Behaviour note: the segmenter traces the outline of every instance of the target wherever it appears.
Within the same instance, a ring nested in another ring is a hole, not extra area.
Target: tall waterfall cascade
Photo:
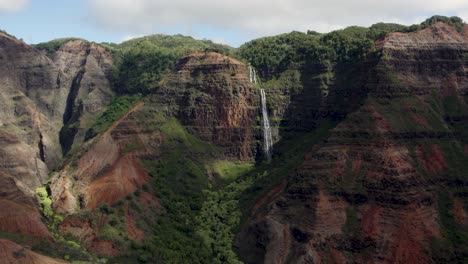
[[[268,114],[266,100],[266,95],[264,89],[260,89],[261,98],[262,116],[262,123],[263,137],[264,141],[263,146],[264,155],[267,161],[270,162],[271,160],[273,144],[272,135]],[[250,82],[255,83],[257,83],[257,78],[255,69],[253,67],[249,66],[249,70]]]
[[[273,145],[272,134],[269,120],[267,108],[266,103],[266,97],[264,89],[260,89],[261,97],[262,113],[263,123],[262,127],[264,140],[263,151],[264,149],[264,154],[268,162],[270,162],[272,153]]]

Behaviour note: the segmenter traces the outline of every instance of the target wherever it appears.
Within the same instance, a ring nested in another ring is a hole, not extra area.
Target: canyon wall
[[[263,210],[257,210],[244,225],[238,237],[239,254],[245,263],[346,263],[350,261],[360,263],[426,263],[434,261],[460,261],[466,252],[460,241],[448,235],[457,226],[466,226],[466,196],[466,135],[465,131],[467,111],[466,103],[468,50],[468,26],[461,33],[441,22],[423,30],[410,33],[391,33],[379,42],[377,54],[380,58],[370,71],[361,89],[368,93],[361,107],[339,123],[322,145],[313,147],[300,166],[287,176],[287,182],[274,198],[261,200]],[[453,254],[443,253],[435,246],[449,242]],[[448,224],[447,215],[456,215],[453,225]]]

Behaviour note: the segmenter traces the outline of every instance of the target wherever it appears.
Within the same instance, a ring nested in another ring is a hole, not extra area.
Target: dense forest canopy
[[[209,40],[197,40],[191,37],[179,35],[172,36],[162,35],[154,35],[126,41],[115,47],[116,59],[117,59],[115,76],[116,78],[116,86],[119,93],[148,93],[161,79],[164,72],[173,67],[177,59],[191,51],[201,50],[206,51],[214,51],[225,54],[230,54],[233,49],[228,46],[214,43]]]
[[[138,93],[147,94],[156,86],[164,73],[175,65],[177,59],[191,51],[199,50],[206,51],[213,51],[240,58],[250,63],[258,71],[261,78],[267,80],[290,68],[312,63],[332,64],[337,63],[353,63],[367,56],[369,52],[374,50],[374,42],[391,32],[410,32],[425,28],[438,22],[444,22],[459,30],[463,30],[463,20],[458,17],[432,16],[420,24],[408,26],[392,23],[378,23],[368,27],[351,26],[344,29],[323,34],[310,30],[306,33],[295,31],[284,34],[256,39],[246,43],[237,49],[228,46],[215,43],[209,40],[198,40],[188,36],[178,35],[171,36],[159,34],[132,39],[119,44],[109,43],[100,44],[113,52],[115,61],[114,86],[119,94],[134,94]],[[63,38],[35,45],[35,47],[46,51],[49,55],[56,51],[66,42],[78,38]]]
[[[329,33],[323,34],[310,30],[306,33],[298,32],[295,31],[290,33],[256,39],[241,46],[238,50],[239,54],[253,65],[259,72],[262,79],[270,79],[291,66],[299,66],[308,63],[351,63],[359,60],[365,57],[371,51],[375,49],[374,45],[375,41],[383,37],[390,32],[410,32],[422,29],[430,26],[438,22],[443,22],[452,26],[459,31],[463,29],[463,20],[458,17],[434,16],[417,25],[408,26],[392,23],[379,23],[366,27],[351,26],[341,30],[337,30]]]

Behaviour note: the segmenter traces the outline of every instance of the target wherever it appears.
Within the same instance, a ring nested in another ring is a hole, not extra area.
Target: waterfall
[[[261,97],[262,114],[263,124],[262,126],[264,142],[263,147],[264,154],[266,158],[266,159],[269,163],[271,160],[273,144],[272,135],[268,113],[266,103],[266,97],[264,89],[260,89]],[[250,82],[256,84],[257,82],[257,77],[255,69],[250,65],[249,66],[249,74]]]
[[[250,82],[253,83],[257,83],[257,78],[255,69],[251,66],[249,64],[249,72]]]
[[[263,148],[265,156],[268,162],[272,161],[271,160],[272,151],[273,143],[271,130],[266,104],[266,97],[264,89],[260,89],[262,110],[263,123],[262,130],[263,128],[264,143]]]

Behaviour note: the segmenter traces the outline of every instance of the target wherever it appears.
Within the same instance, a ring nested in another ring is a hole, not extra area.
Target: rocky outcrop
[[[169,75],[157,91],[156,96],[162,97],[159,104],[166,105],[188,130],[202,139],[223,148],[224,155],[229,158],[250,161],[254,160],[257,146],[254,140],[256,135],[254,129],[255,119],[259,112],[259,95],[250,82],[248,69],[246,65],[232,58],[213,52],[193,52],[181,59],[174,72]]]
[[[89,150],[74,164],[70,164],[53,180],[52,189],[54,204],[60,213],[76,213],[78,197],[70,194],[83,193],[80,203],[86,208],[93,209],[102,204],[112,204],[136,190],[147,177],[136,162],[139,155],[155,155],[162,139],[157,123],[152,130],[146,129],[147,125],[158,120],[141,120],[140,115],[157,112],[163,113],[167,117],[177,117],[185,128],[206,141],[223,148],[223,153],[230,158],[253,161],[256,147],[253,134],[256,114],[260,111],[255,107],[256,99],[254,90],[248,79],[246,66],[234,59],[212,52],[195,52],[181,59],[177,67],[145,102],[141,102],[116,122],[94,142],[88,142]],[[127,153],[126,148],[133,145],[152,147],[140,153],[132,151]],[[72,183],[71,179],[79,180],[80,184]],[[158,140],[149,143],[149,138]],[[121,193],[113,196],[116,191]]]
[[[255,118],[259,111],[256,107],[257,100],[255,91],[248,79],[246,66],[238,61],[216,53],[195,52],[181,59],[175,70],[167,76],[153,94],[140,102],[118,120],[103,134],[87,142],[82,149],[83,153],[51,178],[51,189],[53,208],[58,212],[67,216],[60,226],[61,233],[74,235],[91,251],[100,255],[111,256],[122,253],[112,241],[104,240],[100,236],[103,226],[109,225],[110,218],[101,212],[112,205],[112,210],[123,210],[123,218],[122,234],[134,241],[143,241],[146,237],[147,228],[136,225],[142,222],[143,212],[135,211],[133,203],[155,213],[164,214],[165,209],[159,203],[157,196],[159,189],[152,193],[148,189],[148,185],[155,186],[155,180],[150,181],[152,177],[158,177],[159,169],[153,171],[151,177],[142,165],[142,160],[155,162],[161,159],[162,155],[172,155],[176,143],[184,142],[192,147],[195,156],[199,148],[209,147],[211,151],[201,151],[209,159],[229,159],[253,161],[256,147],[254,131]],[[99,216],[97,225],[90,219],[76,216],[84,212]],[[157,219],[146,219],[148,225]]]
[[[0,172],[0,205],[2,209],[0,213],[0,231],[9,233],[18,234],[39,238],[52,239],[52,237],[44,223],[41,220],[42,217],[36,206],[35,200],[28,194],[21,190],[18,186],[22,186],[22,183],[17,181],[15,177]]]
[[[58,137],[61,122],[56,122],[56,118],[61,118],[61,114],[55,106],[54,101],[56,88],[55,79],[58,72],[50,60],[40,54],[40,52],[18,40],[0,33],[0,97],[2,98],[0,124],[0,179],[2,183],[0,189],[0,199],[2,204],[1,227],[2,231],[37,237],[51,238],[38,210],[34,195],[36,188],[42,185],[47,180],[49,168],[54,168],[61,159],[61,150]]]
[[[108,78],[112,62],[110,53],[97,45],[78,41],[66,42],[54,56],[53,61],[38,50],[8,35],[0,33],[0,97],[2,101],[0,108],[2,112],[0,119],[0,179],[2,183],[0,189],[0,200],[4,209],[0,215],[1,231],[43,238],[53,239],[42,220],[35,197],[36,188],[43,185],[48,179],[49,170],[57,169],[62,159],[62,148],[59,137],[60,131],[65,123],[69,128],[72,122],[79,132],[82,126],[89,126],[95,116],[110,100],[112,93]],[[78,143],[84,136],[78,132],[76,136]]]
[[[57,131],[60,129],[60,125],[53,120],[62,116],[54,105],[55,89],[56,89],[55,78],[58,72],[50,61],[33,48],[21,42],[6,35],[0,34],[0,54],[2,62],[0,68],[0,93],[3,103],[1,107],[2,115],[0,122],[0,129],[6,133],[13,135],[18,140],[30,146],[34,149],[30,156],[40,158],[39,163],[45,163],[50,167],[57,165],[57,161],[61,158],[61,154]]]
[[[61,142],[64,152],[68,152],[73,146],[78,146],[83,142],[86,130],[90,127],[96,118],[96,114],[101,112],[107,104],[111,101],[113,94],[110,81],[112,72],[113,62],[111,53],[101,46],[81,40],[74,40],[64,43],[60,48],[53,56],[53,61],[61,73],[57,77],[57,85],[65,88],[60,105],[63,110],[63,122],[64,126],[61,132],[60,137]]]
[[[141,157],[154,157],[157,153],[157,149],[162,139],[158,131],[146,130],[148,121],[140,118],[142,114],[149,110],[144,106],[144,102],[140,102],[118,120],[102,135],[86,143],[82,156],[72,161],[61,171],[52,177],[50,186],[54,210],[66,216],[59,228],[62,233],[72,235],[78,238],[81,243],[92,252],[104,256],[114,256],[120,254],[119,248],[111,241],[100,239],[99,234],[103,227],[110,219],[96,209],[102,206],[114,206],[136,191],[141,192],[141,204],[150,210],[159,209],[159,204],[155,204],[152,200],[154,196],[142,190],[142,186],[148,182],[150,178],[140,162]],[[129,237],[135,240],[142,240],[145,234],[133,224],[137,218],[127,208],[125,221]],[[98,218],[98,224],[93,224],[90,219],[75,216],[83,212],[89,212]],[[149,196],[148,200],[142,201]]]
[[[466,107],[468,36],[467,28],[461,33],[442,23],[438,23],[421,31],[410,33],[391,33],[379,44],[381,57],[372,69],[362,90],[368,93],[363,105],[332,130],[325,143],[305,157],[304,162],[287,177],[287,185],[269,199],[261,199],[261,205],[265,210],[253,214],[238,236],[239,255],[247,263],[348,263],[428,263],[441,260],[439,252],[432,247],[430,241],[447,241],[446,233],[454,226],[447,226],[445,210],[464,211],[458,203],[465,197],[463,189],[467,182],[464,164],[468,160],[462,146],[467,139],[462,131],[463,122],[452,120],[465,120],[468,112]],[[456,253],[447,258],[457,262],[457,255],[462,256],[464,251],[454,244],[452,248]],[[447,198],[450,204],[455,204],[452,209],[442,207]],[[463,213],[457,213],[462,220]],[[457,202],[449,201],[455,197]]]
[[[143,134],[142,129],[135,117],[135,112],[144,105],[141,101],[131,110],[113,125],[110,129],[97,139],[95,143],[89,142],[91,146],[89,150],[74,164],[69,164],[62,171],[52,178],[52,183],[51,188],[54,208],[59,212],[63,214],[72,214],[77,212],[81,209],[89,209],[94,210],[99,206],[105,204],[112,205],[138,189],[148,180],[148,175],[138,162],[138,157],[146,153],[145,149],[140,150],[128,151],[129,146],[145,146],[146,143],[142,141]]]

